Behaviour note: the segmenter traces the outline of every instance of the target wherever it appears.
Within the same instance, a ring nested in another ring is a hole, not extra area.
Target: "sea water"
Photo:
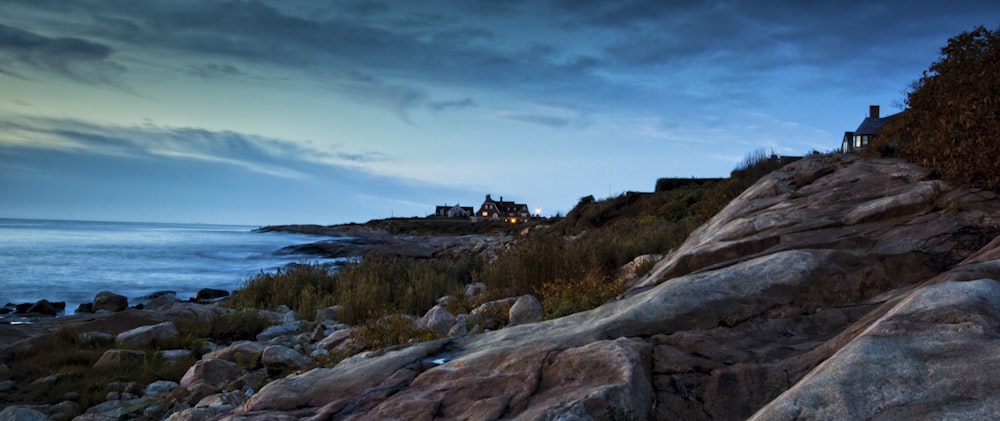
[[[271,272],[293,263],[333,262],[313,256],[287,254],[280,250],[287,246],[320,241],[331,238],[287,233],[258,233],[253,226],[36,220],[0,218],[0,307],[5,303],[33,303],[44,298],[53,302],[63,301],[67,303],[66,314],[72,314],[78,304],[91,302],[98,291],[109,291],[128,297],[130,304],[157,291],[175,291],[179,299],[188,299],[204,288],[232,291],[254,276],[264,272]]]

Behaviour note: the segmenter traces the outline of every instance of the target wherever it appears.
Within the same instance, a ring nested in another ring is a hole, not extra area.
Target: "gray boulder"
[[[455,316],[439,305],[435,305],[423,316],[416,321],[417,326],[420,327],[434,330],[441,335],[446,335],[455,323]]]
[[[34,409],[23,406],[10,406],[0,411],[0,421],[48,421],[48,417],[45,414]]]
[[[301,321],[294,321],[296,322],[284,323],[266,328],[256,336],[257,341],[265,342],[284,337],[289,337],[300,332],[304,325]]]
[[[172,322],[164,322],[158,324],[138,327],[118,334],[115,339],[115,344],[123,346],[133,346],[138,347],[147,345],[154,342],[163,342],[179,336],[179,333],[175,326]]]
[[[310,368],[314,365],[312,361],[291,348],[279,345],[272,345],[265,348],[261,357],[261,362],[267,370],[268,374],[274,375],[285,374],[304,369]]]
[[[145,357],[145,353],[141,351],[126,349],[111,349],[104,352],[100,358],[94,363],[94,368],[99,369],[115,369],[142,361]]]
[[[1000,368],[1000,313],[1000,281],[986,280],[947,283],[925,287],[914,292],[793,387],[754,415],[752,420],[842,419],[1000,419],[1000,401],[997,397],[995,371]]]
[[[158,380],[147,385],[144,391],[144,396],[154,396],[163,394],[168,393],[180,385],[176,382],[164,380]]]
[[[126,297],[109,291],[102,291],[95,295],[93,302],[92,311],[96,313],[101,311],[116,312],[122,311],[128,308],[128,301]]]
[[[537,298],[530,294],[519,297],[511,307],[509,311],[509,317],[510,325],[515,325],[538,322],[542,320],[544,315],[542,305]]]
[[[239,377],[239,371],[237,365],[232,362],[220,359],[211,358],[207,359],[204,358],[196,363],[185,373],[180,382],[181,387],[189,388],[197,383],[201,383],[213,387],[222,387]]]

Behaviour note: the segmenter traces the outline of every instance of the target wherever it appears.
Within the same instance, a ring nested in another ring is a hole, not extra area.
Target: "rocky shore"
[[[325,240],[286,247],[282,251],[291,254],[306,254],[320,256],[326,258],[357,258],[370,253],[376,253],[388,256],[413,258],[458,257],[473,255],[494,255],[510,246],[515,239],[512,235],[501,232],[488,234],[440,235],[423,235],[394,233],[387,230],[356,224],[326,226],[318,225],[285,225],[261,227],[258,232],[286,232],[334,237],[334,240]]]
[[[604,419],[782,420],[805,419],[1000,419],[1000,381],[991,373],[1000,366],[1000,200],[993,192],[952,186],[923,168],[896,160],[829,155],[807,157],[763,178],[663,258],[623,296],[596,309],[542,322],[531,296],[512,297],[478,313],[500,317],[490,326],[475,314],[453,315],[438,306],[413,322],[443,332],[446,338],[362,353],[327,366],[324,358],[350,342],[352,327],[337,323],[335,307],[307,322],[282,308],[261,312],[277,324],[258,333],[253,340],[217,345],[189,366],[181,382],[123,385],[116,394],[82,414],[72,412],[73,401],[41,407],[10,405],[0,413],[0,419],[351,420],[404,419]],[[183,313],[211,319],[228,310],[211,305],[175,302],[163,307],[53,319],[28,326],[0,326],[0,336],[8,345],[2,353],[28,350],[69,322],[77,333],[102,332],[117,343],[169,335]],[[0,371],[0,398],[23,385],[6,379],[16,361],[6,360]],[[109,355],[106,368],[130,354]]]

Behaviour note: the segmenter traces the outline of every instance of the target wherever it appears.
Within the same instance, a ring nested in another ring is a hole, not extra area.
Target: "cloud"
[[[363,171],[363,165],[387,161],[387,155],[373,152],[347,152],[328,147],[320,148],[310,147],[309,143],[269,138],[230,131],[216,131],[194,128],[159,126],[147,123],[141,126],[112,126],[65,119],[25,118],[16,121],[12,119],[0,120],[0,128],[5,133],[0,139],[0,148],[43,149],[133,159],[160,159],[198,161],[235,167],[248,171],[279,178],[300,179],[311,178],[310,174],[299,169],[304,166],[322,166],[350,168],[354,171]]]
[[[247,77],[247,74],[242,71],[236,66],[229,64],[205,63],[206,64],[191,65],[187,66],[190,73],[202,78],[229,77],[236,77],[238,78]]]
[[[533,124],[553,128],[559,128],[567,126],[572,121],[568,118],[560,116],[511,112],[498,112],[493,115],[495,118]]]
[[[432,111],[438,112],[452,109],[456,109],[479,108],[478,104],[470,98],[467,97],[460,100],[438,101],[429,103],[428,106]]]
[[[114,84],[114,79],[120,74],[125,71],[125,67],[111,60],[112,49],[105,45],[74,37],[47,37],[15,27],[0,24],[0,73],[26,79],[33,79],[28,74],[38,71],[54,73],[80,82],[93,83]]]

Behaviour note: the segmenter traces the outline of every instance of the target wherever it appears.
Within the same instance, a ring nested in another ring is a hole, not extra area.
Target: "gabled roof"
[[[876,118],[868,117],[864,119],[854,133],[856,135],[871,135],[878,134],[879,132],[888,122],[899,114],[898,113],[882,118]]]

